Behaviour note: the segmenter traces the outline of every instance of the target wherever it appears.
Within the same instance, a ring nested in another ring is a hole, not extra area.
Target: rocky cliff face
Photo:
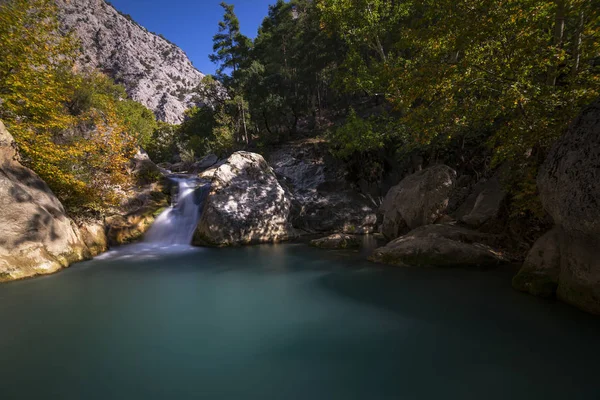
[[[558,298],[589,312],[600,315],[600,133],[600,98],[581,113],[558,142],[554,145],[540,171],[537,180],[541,200],[545,209],[553,218],[555,225],[554,229],[539,239],[531,250],[520,272],[513,280],[514,288],[543,296],[552,296],[556,294]]]
[[[193,91],[205,75],[194,67],[186,55],[180,48],[136,23],[128,16],[120,13],[112,6],[103,0],[56,0],[60,10],[59,18],[65,30],[74,31],[81,41],[83,54],[79,62],[82,67],[98,68],[125,86],[130,96],[154,111],[158,119],[172,123],[182,122],[184,111],[193,105]]]

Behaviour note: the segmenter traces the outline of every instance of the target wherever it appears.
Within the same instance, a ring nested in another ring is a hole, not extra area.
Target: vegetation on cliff
[[[50,0],[10,0],[0,5],[0,118],[5,121],[15,138],[25,165],[30,167],[44,179],[64,204],[71,209],[100,209],[119,201],[118,188],[126,188],[130,183],[129,164],[138,147],[149,142],[156,125],[154,114],[138,103],[128,99],[123,88],[96,71],[77,71],[75,64],[78,48],[76,40],[60,31],[55,4]]]

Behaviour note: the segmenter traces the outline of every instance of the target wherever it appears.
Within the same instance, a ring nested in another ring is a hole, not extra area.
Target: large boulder
[[[19,163],[15,142],[0,120],[0,272],[0,281],[5,281],[52,273],[70,264],[87,258],[91,255],[74,223],[68,218],[62,205],[42,179],[32,171]]]
[[[541,168],[537,181],[543,206],[553,219],[556,226],[554,235],[558,235],[558,239],[550,240],[548,235],[541,238],[530,252],[535,253],[541,248],[547,249],[556,246],[559,255],[536,257],[530,253],[529,259],[515,279],[515,287],[536,294],[536,280],[543,276],[549,281],[556,281],[557,297],[590,313],[600,314],[600,122],[600,99],[583,111],[579,117],[574,120],[565,133],[553,147]],[[545,263],[556,264],[555,258],[559,258],[559,267],[544,268]],[[538,272],[534,276],[530,273],[533,268]],[[556,270],[560,271],[556,278]]]
[[[374,201],[351,187],[346,178],[347,172],[345,166],[330,155],[324,142],[316,140],[306,140],[287,144],[273,152],[269,159],[276,174],[292,200],[291,220],[294,227],[307,232],[337,232],[362,234],[374,232],[377,222],[376,207]]]
[[[506,261],[504,254],[493,246],[500,242],[500,238],[494,235],[490,235],[451,225],[438,224],[420,227],[392,241],[385,246],[375,250],[370,259],[375,262],[399,266],[430,267],[491,267]]]
[[[397,185],[390,189],[383,201],[380,210],[383,215],[382,233],[390,240],[418,227],[434,223],[445,214],[449,203],[450,195],[456,179],[456,171],[445,165],[436,165],[415,173],[405,178]]]
[[[291,207],[291,201],[283,187],[279,183],[272,169],[260,154],[241,151],[233,154],[221,165],[203,173],[201,178],[211,178],[211,189],[205,201],[202,215],[193,240],[193,244],[204,245],[223,246],[284,241],[294,236],[294,231],[288,219]]]

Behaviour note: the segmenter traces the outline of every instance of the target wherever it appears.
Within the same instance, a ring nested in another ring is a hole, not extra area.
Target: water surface
[[[511,270],[501,269],[492,271],[396,269],[377,267],[350,253],[324,251],[297,244],[226,249],[156,248],[137,245],[73,267],[57,275],[0,285],[0,399],[460,399],[599,399],[600,320],[564,304],[544,301],[510,289]]]

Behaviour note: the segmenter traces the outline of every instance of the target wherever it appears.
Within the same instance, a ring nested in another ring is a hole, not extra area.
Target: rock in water
[[[400,266],[431,267],[486,267],[495,266],[505,261],[503,253],[491,247],[500,240],[497,236],[481,233],[467,229],[448,225],[439,224],[423,226],[412,231],[394,240],[383,247],[375,250],[370,260],[376,262]]]
[[[406,232],[424,225],[432,224],[445,213],[448,206],[450,194],[457,176],[456,171],[445,165],[436,165],[417,172],[405,178],[388,192],[384,199],[380,209],[383,215],[382,233],[389,239],[394,239]]]
[[[560,251],[561,231],[558,227],[539,238],[529,252],[521,269],[517,275],[513,278],[513,287],[519,290],[543,297],[550,297],[555,295],[560,273]]]
[[[42,179],[33,172],[19,163],[13,138],[0,121],[0,275],[0,281],[5,281],[52,273],[70,264],[87,258],[90,254],[75,224],[68,218],[62,205]]]
[[[160,36],[150,32],[126,15],[119,12],[105,0],[55,0],[59,7],[59,18],[64,29],[68,31],[73,31],[80,40],[83,56],[79,61],[80,66],[100,69],[118,82],[123,84],[132,98],[154,111],[158,119],[171,123],[179,123],[183,121],[185,110],[194,105],[194,90],[205,76],[196,69],[183,51],[177,46]]]
[[[202,245],[225,246],[258,243],[284,241],[294,236],[293,230],[288,220],[291,206],[291,201],[277,179],[272,169],[260,154],[240,151],[233,154],[221,165],[202,174],[204,178],[211,176],[211,189],[206,200],[203,212],[193,240],[193,244]]]
[[[361,244],[360,240],[354,235],[343,234],[337,233],[323,238],[317,239],[310,241],[310,245],[316,247],[326,249],[342,249],[359,248]]]
[[[554,232],[544,236],[534,245],[522,269],[513,281],[516,288],[538,294],[539,282],[556,282],[557,297],[590,313],[600,314],[600,119],[600,99],[583,111],[579,117],[572,122],[567,131],[552,148],[540,171],[537,181],[543,206],[552,217],[556,225]],[[557,249],[560,255],[553,255]]]

